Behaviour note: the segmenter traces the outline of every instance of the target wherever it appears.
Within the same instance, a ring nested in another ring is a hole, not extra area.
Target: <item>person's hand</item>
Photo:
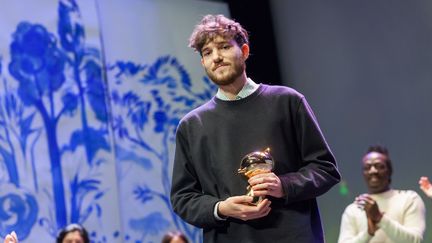
[[[280,179],[280,178],[273,173],[271,172],[267,172],[269,173],[264,173],[258,174],[252,177],[248,180],[248,182],[252,188],[253,192],[254,192],[254,196],[272,196],[276,198],[280,198],[284,196],[284,193]]]
[[[18,243],[18,238],[15,232],[13,231],[9,234],[7,234],[4,240],[4,243]]]
[[[218,214],[222,216],[236,218],[245,221],[260,218],[268,215],[271,210],[270,206],[271,202],[267,199],[262,200],[257,206],[249,204],[253,201],[253,197],[247,196],[234,196],[228,198],[225,200],[220,202],[218,206]]]
[[[419,184],[420,188],[428,197],[432,198],[432,185],[428,178],[429,177],[426,177],[422,176],[419,181]]]
[[[360,196],[356,197],[355,202],[358,206],[364,210],[366,214],[368,222],[368,233],[373,236],[376,231],[377,231],[379,227],[377,225],[381,220],[384,214],[380,212],[379,207],[375,200],[368,194],[361,194]]]
[[[368,232],[369,235],[374,236],[375,232],[380,228],[369,218],[367,218]]]

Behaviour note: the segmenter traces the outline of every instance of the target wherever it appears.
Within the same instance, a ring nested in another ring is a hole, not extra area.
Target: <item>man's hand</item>
[[[284,193],[280,179],[280,178],[273,173],[271,172],[267,172],[269,173],[264,173],[258,174],[250,178],[248,181],[252,188],[254,193],[254,196],[272,196],[276,198],[280,198],[284,196]]]
[[[432,198],[432,185],[428,178],[429,177],[426,177],[422,176],[419,181],[420,188],[428,197]]]
[[[226,200],[220,202],[218,206],[218,214],[225,217],[230,217],[239,219],[245,221],[253,219],[261,218],[268,215],[271,210],[270,206],[271,202],[267,199],[263,199],[257,206],[248,204],[253,201],[253,197],[245,196],[235,196],[227,198]]]
[[[375,232],[380,228],[369,218],[367,218],[368,232],[369,235],[374,236]]]
[[[368,222],[368,233],[373,236],[376,231],[377,231],[379,227],[377,225],[383,217],[383,213],[380,212],[379,207],[375,200],[368,194],[361,194],[360,196],[356,197],[355,202],[358,206],[364,210],[366,214]]]

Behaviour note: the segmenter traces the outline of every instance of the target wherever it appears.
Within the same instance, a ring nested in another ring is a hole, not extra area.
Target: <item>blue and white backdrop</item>
[[[47,0],[33,1],[0,0],[0,236],[4,236],[14,229],[22,242],[53,242],[59,230],[69,223],[81,223],[88,229],[93,242],[159,242],[164,233],[171,230],[181,230],[193,242],[201,242],[201,231],[186,224],[171,211],[169,200],[175,129],[180,118],[187,112],[206,101],[214,94],[216,89],[206,77],[199,63],[199,56],[187,47],[187,40],[194,26],[203,15],[211,13],[229,14],[225,3],[196,0],[103,0]]]

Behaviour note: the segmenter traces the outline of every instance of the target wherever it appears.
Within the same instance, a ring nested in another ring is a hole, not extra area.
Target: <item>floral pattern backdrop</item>
[[[22,242],[53,242],[60,229],[71,223],[83,224],[89,231],[92,242],[159,242],[165,232],[175,230],[183,231],[192,242],[201,242],[201,231],[185,223],[172,212],[169,201],[175,129],[182,116],[214,95],[216,88],[206,77],[200,68],[198,55],[187,49],[187,37],[195,24],[205,13],[228,13],[226,4],[194,0],[185,0],[177,4],[172,1],[129,0],[125,1],[51,0],[27,2],[25,9],[19,1],[0,0],[0,236],[4,236],[12,230],[16,231]]]

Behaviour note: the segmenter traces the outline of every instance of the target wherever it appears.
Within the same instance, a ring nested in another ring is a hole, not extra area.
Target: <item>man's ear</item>
[[[245,60],[248,58],[250,49],[249,50],[249,45],[247,44],[243,44],[241,47],[242,54]]]

